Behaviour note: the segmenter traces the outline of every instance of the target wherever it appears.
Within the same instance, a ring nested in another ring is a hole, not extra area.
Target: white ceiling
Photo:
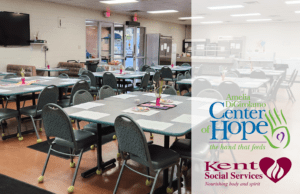
[[[206,18],[202,19],[193,20],[193,25],[201,22],[214,21],[222,21],[226,24],[233,23],[254,23],[254,22],[247,22],[246,19],[272,19],[272,21],[264,21],[267,22],[291,22],[300,21],[300,14],[296,14],[295,11],[300,10],[300,4],[288,5],[285,2],[285,0],[192,0],[192,15],[195,16],[200,15]],[[245,8],[228,9],[224,10],[211,10],[206,7],[215,6],[226,6],[228,5],[243,5]],[[260,13],[260,16],[233,17],[232,18],[231,14],[246,14],[248,13]],[[260,22],[255,22],[256,24]]]
[[[300,4],[289,5],[285,4],[285,0],[140,0],[140,2],[136,3],[110,5],[99,3],[99,0],[42,0],[61,4],[66,4],[74,6],[104,11],[108,7],[114,13],[125,15],[135,15],[130,11],[139,10],[138,15],[139,17],[182,24],[191,24],[191,20],[183,21],[177,19],[180,17],[188,17],[192,15],[195,16],[203,16],[205,19],[197,19],[193,20],[193,24],[200,24],[201,22],[214,21],[222,21],[226,24],[237,23],[254,23],[252,22],[247,22],[246,19],[273,19],[265,22],[291,22],[300,21],[300,14],[296,14],[295,11],[300,11]],[[244,8],[221,10],[211,10],[206,7],[215,6],[224,6],[226,5],[243,5]],[[148,14],[147,11],[162,10],[169,10],[171,9],[178,10],[178,13],[152,14]],[[229,16],[232,14],[245,14],[248,13],[260,13],[260,16],[235,17]]]
[[[135,14],[130,11],[137,10],[142,11],[137,13],[139,17],[151,19],[160,21],[164,21],[181,24],[191,24],[191,21],[181,21],[177,19],[180,17],[187,17],[191,16],[191,0],[138,0],[141,2],[135,3],[130,3],[110,5],[99,3],[99,0],[42,0],[45,1],[52,2],[61,4],[65,4],[74,6],[87,8],[91,9],[105,11],[108,7],[112,13],[127,15],[133,16]],[[147,13],[147,11],[154,11],[156,10],[176,10],[180,11],[176,13],[152,14]]]

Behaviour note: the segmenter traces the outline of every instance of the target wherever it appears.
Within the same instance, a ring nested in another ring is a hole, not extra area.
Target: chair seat
[[[77,149],[83,149],[88,147],[94,144],[96,144],[97,140],[97,138],[95,134],[87,131],[78,130],[74,130],[74,134],[75,140],[77,144]],[[60,138],[56,137],[54,141],[52,142],[58,145],[67,147],[74,148],[74,143]]]
[[[163,78],[164,81],[177,81],[177,78]]]
[[[178,139],[178,140],[174,142],[170,148],[171,149],[175,151],[180,154],[181,157],[186,157],[191,158],[191,140],[189,139]]]
[[[42,112],[41,110],[36,112],[36,107],[37,109],[36,105],[31,106],[25,107],[20,109],[20,113],[23,115],[32,116],[34,117],[41,116]]]
[[[0,120],[3,119],[7,119],[15,117],[18,117],[19,115],[18,111],[17,110],[9,109],[0,109]]]
[[[86,131],[93,132],[91,133],[97,134],[97,123],[91,123],[89,124],[84,126],[83,129]],[[114,126],[104,125],[102,125],[102,135],[106,135],[112,133],[116,132],[115,131]]]
[[[65,108],[66,107],[70,107],[70,99],[63,99],[57,102],[57,103],[60,107]]]
[[[156,145],[154,145],[152,144],[148,146],[152,164],[154,169],[159,169],[167,167],[179,161],[180,155],[176,152],[173,150],[169,149]]]

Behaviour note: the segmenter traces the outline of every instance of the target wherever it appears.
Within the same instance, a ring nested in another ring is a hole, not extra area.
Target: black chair
[[[40,139],[36,126],[35,121],[39,120],[40,121],[43,119],[41,118],[42,112],[42,110],[45,105],[49,103],[57,103],[58,98],[59,96],[59,92],[58,88],[54,85],[51,85],[44,88],[39,95],[37,105],[30,106],[26,107],[20,109],[20,114],[23,115],[29,116],[31,118],[35,132],[36,132],[37,140],[38,143],[42,142],[42,139]],[[41,123],[41,121],[40,124],[40,131],[42,130]]]
[[[191,77],[191,76],[190,72],[186,71],[185,73],[185,77],[186,79],[190,79]]]
[[[189,93],[189,89],[188,85],[182,84],[178,84],[178,86],[180,94],[181,94],[182,91],[187,90]],[[182,81],[180,80],[185,79],[185,77],[182,73],[178,73],[180,74],[177,74],[177,81]]]
[[[186,66],[190,67],[191,65],[188,63],[184,63],[180,66]]]
[[[286,89],[287,92],[289,96],[289,99],[296,101],[296,100],[292,92],[291,88],[293,85],[297,76],[298,72],[299,71],[295,71],[295,73],[293,73],[289,81],[283,82],[280,84],[280,88],[282,88]]]
[[[114,90],[109,86],[107,85],[103,85],[100,89],[98,93],[98,98],[102,100],[103,99],[109,97],[116,95],[115,94]]]
[[[177,95],[177,93],[175,89],[171,86],[167,85],[163,85],[165,86],[162,86],[162,94]],[[159,90],[159,89],[158,87],[157,90],[157,94]]]
[[[231,81],[225,81],[221,83],[218,87],[218,91],[222,94],[223,98],[223,99],[227,99],[228,95],[233,96],[239,96],[241,95],[241,91],[239,86],[235,83]]]
[[[142,72],[146,71],[148,68],[152,68],[150,66],[146,65],[145,65],[141,67],[140,71],[144,71]]]
[[[93,97],[88,91],[84,90],[78,90],[75,94],[73,98],[73,105],[76,105],[84,103],[91,102],[93,101]],[[97,123],[91,123],[89,124],[84,126],[83,129],[90,132],[97,134]],[[102,135],[105,135],[110,134],[115,132],[113,126],[102,125]],[[79,122],[81,121],[76,120],[78,130],[80,129]],[[115,140],[116,138],[116,136],[112,136],[112,140]],[[94,149],[94,147],[92,144],[91,149]]]
[[[2,103],[3,108],[1,109],[0,110],[0,124],[3,132],[2,132],[2,139],[4,139],[3,137],[5,137],[6,136],[5,131],[5,129],[2,122],[8,119],[12,118],[16,118],[18,123],[17,130],[18,128],[18,138],[20,141],[24,139],[23,138],[21,134],[21,130],[20,117],[19,112],[16,110],[4,108],[4,106]]]
[[[98,91],[99,88],[98,88],[96,83],[96,79],[94,75],[91,71],[83,71],[81,75],[81,77],[86,76],[88,76],[90,79],[90,84],[89,82],[90,88],[89,90],[91,94],[96,95]]]
[[[144,75],[140,84],[138,87],[133,88],[133,91],[147,91],[150,78],[150,74],[149,73],[145,73],[145,75]]]
[[[82,89],[85,90],[89,91],[89,85],[85,80],[81,80],[77,82],[76,82],[71,91],[70,98],[68,99],[63,99],[59,101],[58,102],[57,104],[62,107],[63,107],[63,108],[72,106],[73,98],[74,95],[77,91]]]
[[[49,159],[52,152],[56,152],[61,154],[70,156],[71,162],[69,167],[75,167],[75,163],[73,161],[73,157],[79,157],[78,161],[72,181],[71,185],[68,189],[69,194],[74,191],[74,186],[77,174],[80,164],[81,160],[84,150],[90,147],[90,145],[97,143],[97,138],[95,134],[87,131],[79,130],[73,130],[73,128],[70,119],[63,109],[58,106],[58,105],[50,103],[50,104],[45,105],[42,111],[42,118],[44,122],[45,133],[46,133],[48,143],[50,146],[48,153],[43,170],[41,175],[38,179],[39,183],[42,183],[44,180],[44,176]],[[70,149],[70,153],[63,153],[54,149],[54,145],[57,145],[67,147]],[[55,137],[55,140],[52,142],[49,137]],[[74,154],[79,150],[79,155]]]
[[[58,88],[63,91],[62,94],[63,94],[62,98],[68,98],[68,93],[69,87],[66,87],[62,88]],[[59,78],[68,79],[69,78],[68,74],[64,73],[63,73],[58,76]]]
[[[197,78],[199,79],[194,80],[192,87],[192,93],[194,93],[196,95],[202,91],[203,90],[207,89],[211,89],[212,87],[211,83],[206,79],[202,78]]]
[[[126,115],[119,115],[115,120],[115,127],[116,133],[118,137],[118,144],[119,148],[123,161],[122,167],[113,193],[116,194],[121,177],[125,167],[135,172],[148,178],[148,183],[150,178],[154,180],[150,194],[153,194],[156,183],[159,175],[162,170],[167,169],[172,166],[177,166],[178,186],[178,193],[181,194],[180,171],[178,163],[179,163],[179,154],[172,150],[160,146],[147,143],[144,133],[139,125],[130,117]],[[147,167],[147,175],[142,173],[138,172],[127,165],[127,161],[130,159],[143,165]],[[156,173],[155,177],[150,176],[150,170],[154,170]],[[170,185],[167,189],[167,193],[172,190],[171,183],[172,185],[172,181],[170,181]],[[171,173],[170,180],[173,180],[173,173]]]
[[[173,78],[173,74],[171,69],[168,67],[162,67],[161,72],[161,77],[165,82],[166,80],[166,84],[168,84],[169,81],[173,82],[174,84],[177,79],[175,78]]]
[[[126,66],[125,71],[135,71],[133,67],[127,67]]]
[[[114,91],[118,93],[118,94],[122,93],[126,93],[128,89],[129,88],[122,87],[124,88],[118,87],[118,86],[116,78],[113,74],[109,72],[105,72],[103,76],[103,85],[107,85],[114,89]]]
[[[264,72],[260,70],[255,70],[251,72],[250,77],[250,78],[255,79],[267,79],[267,77],[265,73],[266,72]],[[264,87],[267,91],[267,85],[265,84],[261,87]]]
[[[99,66],[98,68],[97,66],[96,72],[104,72],[105,70],[105,68],[101,66]]]

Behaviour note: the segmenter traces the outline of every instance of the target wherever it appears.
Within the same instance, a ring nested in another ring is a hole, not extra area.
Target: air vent
[[[259,4],[259,2],[257,1],[248,1],[243,3],[250,5],[255,4]]]

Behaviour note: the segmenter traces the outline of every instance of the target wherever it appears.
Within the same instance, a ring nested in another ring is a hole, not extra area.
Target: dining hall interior
[[[211,130],[205,135],[202,129],[211,125],[212,115],[210,111],[211,104],[217,101],[229,101],[228,96],[240,97],[236,104],[244,102],[253,106],[248,109],[276,113],[283,115],[292,136],[300,135],[296,129],[300,123],[296,118],[300,106],[299,99],[300,40],[298,34],[300,27],[300,1],[272,0],[243,1],[235,0],[30,0],[0,0],[0,134],[0,150],[2,154],[0,161],[0,193],[46,194],[55,193],[124,193],[128,194],[145,193],[213,193],[240,193],[244,191],[242,187],[211,187],[204,177],[205,161],[236,162],[248,162],[265,157],[267,148],[255,147],[256,151],[234,150],[211,150]],[[288,178],[282,179],[280,188],[276,188],[276,192],[282,192],[299,193],[299,188],[289,187],[300,169],[295,165]],[[291,141],[288,149],[268,152],[270,156],[286,155],[296,164],[299,158],[293,154],[299,146],[299,142]],[[264,188],[273,186],[266,180],[262,180],[264,187],[251,187],[251,193],[262,193]],[[215,117],[237,107],[215,107]],[[248,141],[265,141],[261,134],[253,133]],[[230,136],[232,142],[241,140],[241,134]],[[229,142],[224,140],[218,143],[230,146]]]

